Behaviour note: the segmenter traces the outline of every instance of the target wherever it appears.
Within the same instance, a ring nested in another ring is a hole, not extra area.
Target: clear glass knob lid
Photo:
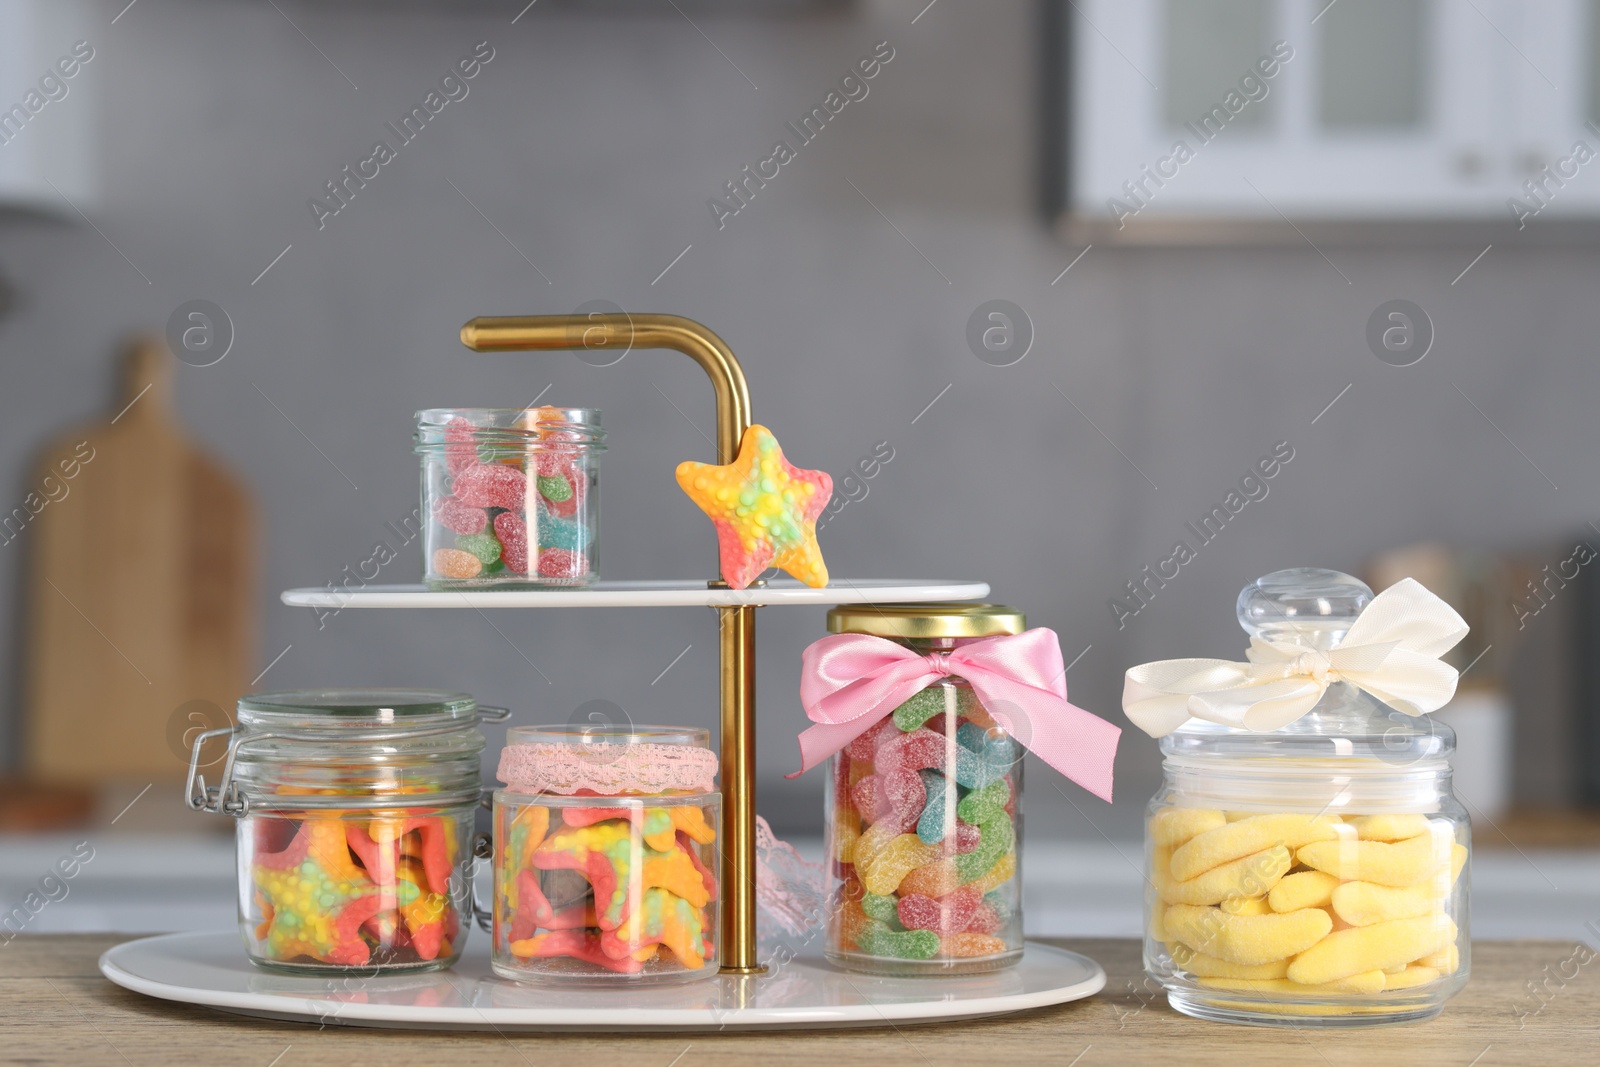
[[[1319,568],[1289,568],[1267,574],[1246,585],[1239,594],[1236,607],[1238,621],[1248,634],[1269,639],[1288,639],[1321,648],[1332,648],[1373,598],[1373,591],[1363,581],[1342,572]]]

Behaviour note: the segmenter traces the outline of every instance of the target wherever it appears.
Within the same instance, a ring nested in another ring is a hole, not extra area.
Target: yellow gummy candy
[[[1359,881],[1341,883],[1332,893],[1331,904],[1338,917],[1353,926],[1366,926],[1390,920],[1419,918],[1433,913],[1439,900],[1431,883],[1400,888]]]
[[[1178,882],[1158,877],[1157,886],[1164,900],[1170,904],[1212,905],[1228,899],[1260,896],[1270,890],[1284,875],[1293,863],[1288,848],[1276,846],[1213,868],[1190,880]]]
[[[863,885],[871,894],[887,896],[896,892],[905,876],[915,869],[940,858],[942,850],[938,845],[925,845],[916,834],[901,834],[876,853],[869,861],[857,859],[857,871]]]
[[[1301,952],[1289,967],[1289,978],[1307,985],[1335,981],[1372,970],[1379,970],[1435,953],[1454,940],[1457,931],[1454,922],[1441,913],[1423,918],[1395,920],[1337,931]]]
[[[1413,962],[1416,966],[1434,969],[1445,975],[1454,973],[1460,967],[1460,951],[1453,939],[1443,950],[1426,956],[1421,957]]]
[[[1268,895],[1269,906],[1276,912],[1289,912],[1311,907],[1323,908],[1330,906],[1334,889],[1341,884],[1338,878],[1320,871],[1298,871],[1288,875],[1271,888]]]
[[[1012,850],[1001,857],[986,874],[970,884],[979,894],[985,894],[997,888],[1014,877],[1016,872],[1016,852]]]
[[[1218,906],[1225,912],[1232,915],[1260,915],[1269,914],[1273,911],[1268,904],[1266,896],[1229,897],[1222,900]]]
[[[1149,830],[1151,841],[1157,847],[1175,848],[1201,833],[1226,825],[1223,812],[1208,809],[1168,808],[1159,812],[1151,819]]]
[[[1397,974],[1386,974],[1384,991],[1404,989],[1422,985],[1435,980],[1440,976],[1440,971],[1433,967],[1414,965],[1406,967]]]
[[[1171,875],[1179,881],[1185,881],[1219,865],[1281,845],[1290,849],[1336,838],[1336,827],[1342,825],[1336,817],[1279,814],[1253,816],[1200,834],[1175,850],[1171,860]]]
[[[841,805],[834,810],[834,833],[835,859],[841,863],[855,863],[855,856],[860,832],[858,826],[858,816],[850,806]]]
[[[1257,980],[1220,978],[1199,978],[1200,985],[1232,990],[1310,995],[1332,993],[1375,994],[1385,989],[1385,974],[1380,970],[1373,970],[1344,979],[1319,985],[1307,985],[1284,979]]]
[[[1171,940],[1163,922],[1165,908],[1158,903],[1151,911],[1148,929],[1150,939],[1159,943],[1164,943]]]
[[[1300,863],[1348,881],[1363,881],[1398,887],[1415,885],[1425,881],[1448,862],[1450,837],[1430,834],[1395,843],[1349,839],[1311,843],[1299,848],[1296,855]]]
[[[1280,979],[1286,977],[1289,960],[1285,958],[1267,963],[1250,965],[1234,963],[1196,951],[1178,941],[1169,946],[1169,954],[1177,966],[1198,977],[1263,980],[1270,979]]]
[[[1169,908],[1164,917],[1166,928],[1173,937],[1197,951],[1239,964],[1262,964],[1284,959],[1307,950],[1331,932],[1333,923],[1328,913],[1320,909],[1308,909],[1282,914],[1256,915],[1230,915],[1217,908],[1177,904]]]
[[[853,862],[858,866],[870,865],[873,859],[899,835],[893,824],[893,820],[881,820],[860,833],[855,845]]]
[[[1355,817],[1350,820],[1360,839],[1390,842],[1406,840],[1429,832],[1430,828],[1426,817],[1418,814],[1395,814],[1391,815],[1372,815]]]

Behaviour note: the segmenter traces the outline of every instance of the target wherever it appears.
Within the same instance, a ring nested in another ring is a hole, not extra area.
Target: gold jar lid
[[[830,633],[858,633],[894,639],[962,638],[1020,634],[1026,629],[1026,616],[1015,608],[999,604],[964,602],[926,602],[922,603],[858,604],[834,607],[827,613],[827,628]]]

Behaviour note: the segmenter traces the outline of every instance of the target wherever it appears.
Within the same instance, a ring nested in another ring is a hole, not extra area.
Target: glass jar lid
[[[980,637],[1021,634],[1026,628],[1026,616],[1016,609],[1000,604],[964,602],[927,602],[920,603],[857,604],[834,607],[827,614],[827,628],[830,633],[856,633],[901,640]]]
[[[238,702],[238,725],[201,733],[192,748],[186,797],[190,808],[241,816],[253,809],[387,808],[476,802],[480,789],[479,755],[487,745],[479,723],[505,721],[508,710],[481,706],[468,694],[435,690],[374,688],[305,690],[246,695]],[[226,759],[217,786],[207,786],[198,761],[207,740],[229,736]]]
[[[1333,681],[1312,710],[1277,730],[1259,732],[1193,718],[1160,739],[1171,779],[1192,799],[1247,808],[1255,798],[1268,807],[1280,804],[1309,778],[1326,781],[1333,806],[1357,803],[1409,811],[1419,795],[1430,795],[1449,768],[1447,757],[1456,744],[1452,729],[1428,715],[1406,715],[1346,681]],[[1238,622],[1255,640],[1325,652],[1336,647],[1374,595],[1360,579],[1334,570],[1296,568],[1269,573],[1244,587],[1236,602]]]

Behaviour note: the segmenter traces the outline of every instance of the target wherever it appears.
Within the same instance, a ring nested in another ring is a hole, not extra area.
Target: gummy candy
[[[559,503],[570,499],[574,491],[571,483],[562,474],[540,474],[537,478],[537,488],[540,495],[550,502]]]
[[[916,833],[925,844],[936,844],[946,837],[947,820],[949,819],[947,778],[942,774],[932,770],[924,769],[919,771],[925,795],[925,804],[916,825]]]
[[[483,563],[478,557],[470,552],[457,549],[436,549],[432,557],[432,570],[438,576],[454,579],[469,579],[477,576],[483,571]]]
[[[541,549],[563,549],[573,552],[579,552],[588,546],[593,539],[593,529],[577,521],[547,516],[543,516],[539,522],[537,535]]]
[[[492,533],[475,533],[458,536],[456,542],[457,547],[474,555],[486,566],[494,563],[500,559],[502,551],[501,545]]]
[[[941,851],[935,846],[924,845],[914,834],[900,834],[874,855],[869,862],[859,859],[859,843],[857,864],[863,886],[870,892],[885,895],[895,892],[906,875],[938,857]]]
[[[930,930],[941,933],[959,932],[968,929],[982,902],[982,895],[970,887],[962,887],[938,899],[915,894],[901,894],[897,904],[897,913],[902,924],[909,929]]]
[[[889,924],[893,928],[904,929],[900,924],[896,900],[892,897],[866,892],[862,897],[860,904],[862,911],[870,917]]]
[[[1005,951],[1007,947],[1006,942],[1001,938],[974,932],[961,932],[944,936],[940,939],[942,951],[947,955],[959,958],[994,955]]]
[[[528,574],[528,548],[526,524],[521,516],[512,512],[503,512],[495,517],[493,525],[495,533],[502,547],[503,558],[508,569],[519,574]]]
[[[465,417],[457,416],[452,418],[446,423],[444,434],[447,443],[444,449],[448,471],[453,475],[478,461],[475,444],[475,428]]]
[[[974,825],[981,825],[993,817],[996,813],[1004,811],[1006,803],[1010,797],[1010,785],[1003,779],[999,779],[969,793],[961,799],[957,807],[958,817],[964,822]]]
[[[798,469],[786,460],[775,437],[765,426],[753,425],[745,431],[736,459],[722,466],[691,462],[679,464],[676,474],[679,485],[712,520],[717,531],[722,575],[732,588],[745,589],[769,566],[778,566],[811,587],[825,586],[829,577],[815,536],[815,524],[832,495],[832,479],[826,472]]]
[[[862,761],[869,765],[875,759],[879,744],[889,738],[885,737],[893,727],[891,719],[883,719],[851,741],[845,751],[852,761]]]
[[[515,512],[524,510],[526,493],[526,477],[519,469],[499,464],[475,464],[464,469],[454,477],[454,494],[461,503],[476,507],[496,507]]]
[[[565,476],[571,490],[570,496],[560,500],[546,498],[545,507],[551,514],[564,518],[572,518],[582,510],[587,494],[586,481],[582,476],[569,473]]]
[[[890,737],[881,745],[876,754],[875,765],[879,771],[907,768],[912,770],[929,769],[943,769],[946,758],[946,738],[926,729],[919,729],[914,731]]]
[[[863,951],[874,955],[905,959],[929,959],[940,952],[940,940],[937,934],[927,930],[909,930],[896,932],[885,923],[869,918],[864,921],[854,940]]]
[[[927,687],[913,695],[895,709],[892,715],[893,724],[903,732],[910,732],[927,723],[930,719],[946,710],[946,687],[936,685]]]
[[[435,520],[441,525],[457,534],[474,534],[482,532],[488,523],[488,515],[482,508],[467,506],[453,496],[444,496],[435,499],[432,511]]]
[[[589,563],[582,553],[559,548],[550,548],[539,552],[537,566],[539,575],[548,578],[580,578],[589,573]]]
[[[1002,811],[994,815],[980,826],[982,835],[979,846],[971,852],[957,856],[955,860],[957,873],[963,883],[974,881],[990,870],[1002,856],[1010,852],[1015,842],[1014,829],[1011,818]]]

